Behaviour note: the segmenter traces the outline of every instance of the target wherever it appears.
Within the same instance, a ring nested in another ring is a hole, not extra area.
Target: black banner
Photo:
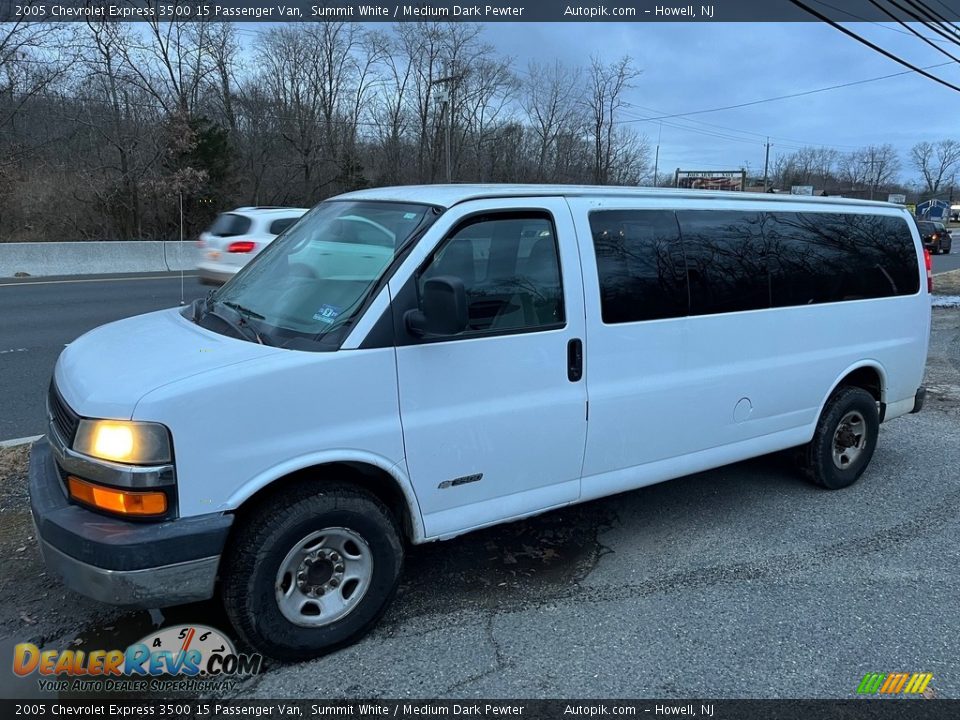
[[[482,2],[435,0],[415,2],[339,0],[0,0],[0,22],[17,21],[36,22],[40,21],[81,22],[90,20],[117,21],[302,22],[342,21],[387,23],[429,21],[506,22],[776,22],[818,21],[804,6],[814,9],[824,17],[841,22],[890,22],[894,20],[917,22],[918,11],[911,5],[872,2],[868,0],[844,0],[838,3],[796,2],[789,0],[716,0],[706,3],[670,2],[639,0],[604,0],[573,2],[554,0],[486,0]],[[960,4],[955,0],[946,0],[936,5],[936,19],[946,21],[960,20]],[[931,20],[922,14],[919,20]]]
[[[420,720],[440,718],[462,719],[477,718],[489,719],[522,718],[529,720],[590,720],[598,718],[700,718],[706,720],[739,720],[743,719],[786,720],[892,720],[896,719],[955,720],[960,712],[960,700],[884,699],[813,700],[464,700],[329,700],[195,701],[173,700],[167,701],[81,700],[67,701],[27,700],[0,700],[0,718],[82,717],[199,719],[210,718],[285,718],[364,720],[375,718],[395,718],[399,720]]]

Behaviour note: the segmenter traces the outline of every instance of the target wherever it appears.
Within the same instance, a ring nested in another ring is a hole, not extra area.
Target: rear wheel
[[[829,400],[822,413],[811,442],[802,449],[801,464],[807,477],[816,484],[828,489],[840,489],[852,485],[862,474],[872,458],[877,442],[879,427],[879,415],[876,401],[870,393],[859,387],[844,386],[838,389]]]
[[[281,660],[299,660],[316,657],[359,638],[377,622],[395,592],[403,561],[403,548],[400,533],[391,512],[375,497],[351,486],[297,483],[271,499],[239,527],[223,559],[222,594],[227,614],[242,639],[266,656]]]

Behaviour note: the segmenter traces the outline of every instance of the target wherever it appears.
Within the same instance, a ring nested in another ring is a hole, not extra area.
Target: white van
[[[105,602],[153,607],[221,596],[237,633],[267,656],[290,659],[314,656],[358,637],[379,618],[397,586],[406,545],[432,541],[796,446],[809,479],[831,490],[848,486],[865,471],[877,443],[879,423],[920,409],[930,324],[929,270],[916,228],[905,208],[883,203],[776,195],[604,187],[459,185],[372,189],[343,195],[319,204],[211,297],[193,304],[115,322],[86,334],[63,350],[49,392],[50,433],[32,449],[30,474],[32,506],[46,563],[72,588]]]

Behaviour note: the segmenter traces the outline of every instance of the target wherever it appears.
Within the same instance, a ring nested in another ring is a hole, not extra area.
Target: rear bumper
[[[926,396],[927,391],[925,387],[921,386],[917,391],[915,395],[914,404],[913,409],[909,412],[916,413],[920,412],[924,404]]]
[[[65,495],[59,472],[47,440],[42,438],[32,446],[29,473],[31,508],[41,550],[48,569],[60,576],[68,587],[84,595],[106,603],[135,607],[159,607],[212,598],[221,553],[234,516],[220,513],[153,523],[135,523],[99,514],[70,503]]]

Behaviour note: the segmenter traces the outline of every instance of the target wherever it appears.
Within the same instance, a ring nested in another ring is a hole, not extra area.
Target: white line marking
[[[82,279],[43,281],[32,281],[9,283],[0,283],[0,287],[11,286],[20,286],[55,284],[84,283],[109,282],[116,281],[131,281],[154,280],[167,279],[176,280],[180,279],[178,273],[177,275],[161,276],[136,277],[116,278]],[[198,277],[198,275],[186,275],[183,277]]]
[[[12,349],[4,350],[0,350],[0,355],[4,354],[13,353],[26,352],[29,350],[26,348],[14,348]]]
[[[0,442],[0,448],[9,448],[29,444],[43,437],[43,435],[37,435],[1,441]]]

